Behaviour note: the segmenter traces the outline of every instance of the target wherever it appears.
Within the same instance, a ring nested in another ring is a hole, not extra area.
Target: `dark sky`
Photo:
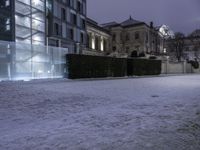
[[[104,23],[114,21],[120,22],[126,20],[131,15],[135,19],[147,22],[154,21],[155,25],[160,25],[165,24],[169,26],[173,30],[176,32],[178,31],[187,34],[191,32],[195,29],[200,27],[200,0],[87,0],[87,4],[88,16],[93,19],[100,23]]]

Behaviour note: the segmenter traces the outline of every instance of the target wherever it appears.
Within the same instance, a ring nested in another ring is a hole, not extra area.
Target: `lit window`
[[[163,51],[165,53],[167,53],[167,51],[165,47]]]
[[[10,24],[10,20],[9,18],[6,20],[6,24]]]
[[[135,35],[135,39],[139,39],[140,37],[140,36],[139,32],[136,32]]]
[[[6,23],[6,31],[10,31],[10,18],[7,18]]]
[[[32,2],[35,6],[39,4],[40,4],[40,0],[33,0]]]
[[[8,6],[10,6],[10,0],[6,0],[5,4],[6,8]]]
[[[9,31],[10,31],[10,25],[8,25],[10,24],[6,25],[6,30]]]

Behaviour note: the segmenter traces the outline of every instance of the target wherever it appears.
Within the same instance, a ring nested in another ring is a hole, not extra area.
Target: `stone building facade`
[[[58,47],[68,48],[70,52],[75,53],[79,53],[79,49],[86,46],[86,0],[0,0],[0,40],[17,42],[36,45],[46,45]]]
[[[99,25],[98,24],[98,23],[93,20],[89,18],[87,18],[86,28],[87,32],[87,45],[85,49],[83,49],[82,54],[93,55],[99,55],[103,56],[109,53],[110,51],[110,42],[111,36],[109,30],[108,30],[104,28]]]
[[[111,47],[110,53],[117,53],[122,56],[130,56],[133,51],[137,51],[138,54],[142,53],[151,54],[159,54],[163,52],[163,38],[159,31],[159,28],[157,28],[153,27],[153,23],[152,22],[149,26],[144,22],[139,21],[135,20],[131,17],[129,19],[121,23],[112,22],[101,25],[106,29],[109,30],[112,37],[111,38],[110,49]]]
[[[52,0],[48,0],[48,16],[47,14],[48,21],[47,25],[48,31],[48,45],[53,46],[60,47],[64,47],[69,49],[70,53],[81,53],[81,49],[85,47],[86,45],[86,0]]]

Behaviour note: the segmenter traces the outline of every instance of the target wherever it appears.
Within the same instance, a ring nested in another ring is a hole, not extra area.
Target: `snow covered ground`
[[[200,150],[200,75],[193,75],[189,76],[177,76],[130,79],[89,81],[67,81],[63,80],[45,81],[19,82],[0,82],[0,150],[113,150],[194,150]]]

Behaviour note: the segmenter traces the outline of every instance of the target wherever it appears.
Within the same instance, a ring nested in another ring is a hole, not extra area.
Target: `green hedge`
[[[69,54],[66,56],[67,62],[68,74],[68,78],[72,79],[83,78],[92,78],[111,77],[119,77],[126,76],[127,64],[127,63],[126,59],[121,58],[103,57],[97,56],[79,55],[73,54]]]
[[[72,79],[85,78],[92,78],[113,77],[118,77],[138,75],[157,75],[161,73],[161,61],[159,60],[138,59],[115,58],[111,57],[93,56],[83,55],[71,54],[67,54],[66,59],[67,60],[68,78]]]
[[[130,57],[127,61],[127,75],[130,76],[136,75],[140,76],[145,75],[157,75],[161,74],[161,62],[162,64],[161,60],[157,60],[141,59],[130,59]]]

